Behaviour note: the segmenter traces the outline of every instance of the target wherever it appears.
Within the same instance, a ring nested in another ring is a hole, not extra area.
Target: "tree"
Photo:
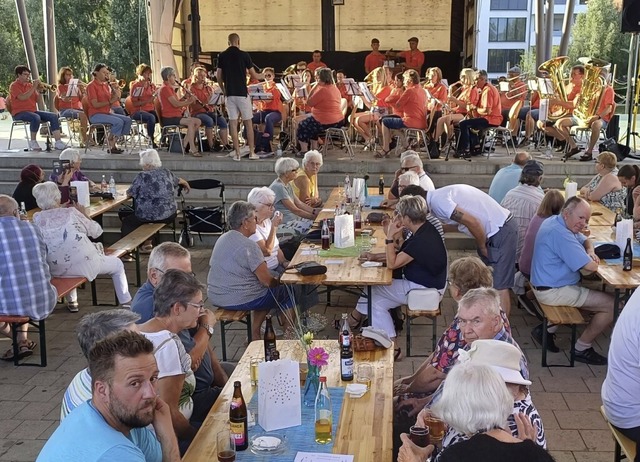
[[[629,58],[628,53],[630,35],[620,33],[621,13],[612,0],[589,0],[587,11],[578,15],[573,30],[573,35],[569,53],[572,62],[576,62],[578,57],[589,57],[602,59],[618,66],[618,74],[625,75]]]
[[[135,69],[138,64],[143,63],[149,64],[150,58],[145,3],[140,0],[111,0],[110,13],[114,36],[107,57],[108,62],[117,72],[118,78],[124,78],[128,81],[135,79]],[[129,12],[123,16],[122,11]]]

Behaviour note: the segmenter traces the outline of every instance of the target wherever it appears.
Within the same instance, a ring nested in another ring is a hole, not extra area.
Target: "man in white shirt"
[[[515,258],[517,243],[517,228],[510,212],[501,206],[487,194],[472,186],[464,184],[456,184],[443,187],[433,191],[428,191],[426,195],[428,210],[444,223],[444,231],[460,231],[474,238],[476,242],[478,254],[485,264],[493,268],[494,288],[499,291],[501,306],[508,316],[510,312],[510,289],[513,285],[515,273]]]

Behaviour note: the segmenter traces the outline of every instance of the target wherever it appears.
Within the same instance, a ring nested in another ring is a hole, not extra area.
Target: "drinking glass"
[[[258,365],[261,361],[262,363],[262,358],[258,357],[251,357],[250,360],[250,375],[251,385],[253,386],[257,386],[258,384]]]
[[[434,443],[440,442],[443,438],[446,431],[446,424],[442,421],[430,414],[425,417],[425,423],[429,429],[430,438]]]
[[[418,446],[423,448],[428,446],[430,442],[430,431],[429,427],[412,426],[410,429],[410,438],[412,442]]]
[[[218,462],[234,462],[236,455],[236,450],[235,441],[233,438],[229,429],[225,429],[217,433],[216,444],[217,456]]]
[[[362,363],[357,365],[356,372],[356,379],[357,383],[363,384],[367,386],[367,390],[370,390],[373,377],[373,366],[368,363]]]

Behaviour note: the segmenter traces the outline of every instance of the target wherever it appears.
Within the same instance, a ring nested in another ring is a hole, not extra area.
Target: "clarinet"
[[[198,98],[188,89],[184,86],[180,82],[176,80],[177,85],[189,96],[194,98],[196,103],[197,103],[203,107],[207,112],[211,112],[211,108],[206,104],[205,104]]]

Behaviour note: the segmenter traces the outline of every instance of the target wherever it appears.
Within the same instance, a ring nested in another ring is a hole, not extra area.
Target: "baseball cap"
[[[539,176],[544,173],[543,169],[545,165],[536,160],[528,160],[522,169],[522,174],[528,175]]]
[[[419,42],[419,39],[416,37],[412,37],[408,39],[408,42],[413,42],[411,41]]]

